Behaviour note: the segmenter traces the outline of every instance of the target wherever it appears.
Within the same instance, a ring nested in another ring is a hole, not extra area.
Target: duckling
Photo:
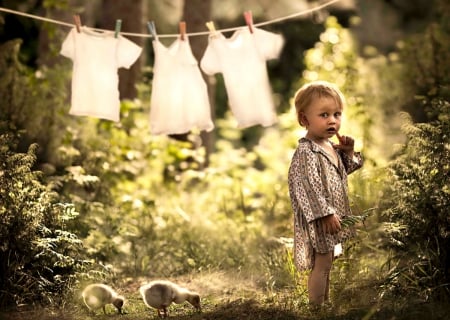
[[[89,309],[91,311],[95,312],[96,309],[102,308],[105,315],[107,310],[105,308],[106,304],[113,304],[117,309],[119,314],[123,313],[122,312],[122,308],[124,303],[124,298],[116,293],[112,288],[107,285],[103,284],[90,284],[83,290],[82,295],[84,302]]]
[[[174,283],[166,280],[156,280],[140,287],[140,292],[145,303],[148,307],[156,309],[159,317],[163,318],[168,316],[167,308],[173,303],[180,304],[187,301],[200,312],[201,310],[200,301],[200,297],[198,293],[189,290],[181,287]]]

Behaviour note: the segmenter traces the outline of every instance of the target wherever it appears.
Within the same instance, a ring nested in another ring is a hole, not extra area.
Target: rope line
[[[259,23],[252,24],[256,27],[268,25],[276,23],[295,18],[300,16],[309,14],[322,9],[331,5],[341,0],[330,0],[330,1],[312,8],[299,12],[293,14]],[[0,7],[0,12],[4,12],[47,22],[72,28],[76,25],[62,21],[56,20],[40,16],[29,14],[18,11]],[[138,33],[120,32],[120,34],[125,36],[140,37],[149,38],[153,37],[150,34]],[[187,36],[194,36],[209,35],[211,31],[207,31],[203,32],[186,33]],[[217,30],[217,32],[228,32],[237,30],[243,27],[241,26],[237,27],[221,29]],[[160,34],[156,35],[160,38],[169,38],[178,37],[179,34]],[[89,28],[89,29],[100,32],[106,32],[111,30],[100,29],[96,28]]]

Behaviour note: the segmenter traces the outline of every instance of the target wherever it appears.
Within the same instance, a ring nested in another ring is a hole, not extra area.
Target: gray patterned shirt
[[[335,246],[351,237],[354,232],[351,228],[342,229],[338,234],[333,235],[325,233],[319,220],[327,215],[336,214],[341,218],[352,214],[349,206],[347,175],[363,166],[363,161],[360,153],[355,152],[352,159],[338,149],[338,166],[336,166],[322,147],[308,139],[302,138],[292,158],[288,176],[289,191],[294,217],[294,261],[299,270],[311,269],[313,265],[313,252],[325,253],[333,251]]]

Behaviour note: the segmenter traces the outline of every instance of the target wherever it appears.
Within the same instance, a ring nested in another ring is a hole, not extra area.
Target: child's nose
[[[339,121],[339,117],[331,115],[329,119],[330,119],[330,122],[335,123],[338,121]]]

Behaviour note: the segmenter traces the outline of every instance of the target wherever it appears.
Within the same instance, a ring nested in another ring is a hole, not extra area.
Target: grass
[[[221,320],[230,319],[268,320],[345,319],[381,320],[390,319],[447,319],[450,311],[450,305],[446,304],[408,302],[401,298],[395,301],[381,303],[377,298],[377,293],[373,286],[366,286],[362,288],[363,292],[358,292],[353,288],[351,293],[340,290],[333,293],[340,295],[333,300],[339,301],[334,305],[318,310],[310,310],[307,304],[305,291],[299,291],[294,288],[279,288],[268,291],[258,286],[257,281],[249,276],[244,276],[221,272],[210,273],[198,274],[172,280],[193,290],[200,292],[202,297],[202,313],[198,313],[187,302],[179,305],[173,304],[169,307],[170,319],[177,320],[208,320],[216,319]],[[158,319],[156,311],[145,306],[139,294],[138,289],[141,284],[145,283],[146,279],[128,279],[121,285],[116,287],[117,291],[125,296],[127,300],[124,308],[125,315],[118,315],[112,305],[107,305],[107,316],[101,310],[94,315],[89,314],[81,299],[77,298],[62,309],[50,309],[38,308],[4,313],[0,313],[0,320],[131,320]],[[352,302],[347,304],[338,302],[350,300],[348,294],[352,295]]]

